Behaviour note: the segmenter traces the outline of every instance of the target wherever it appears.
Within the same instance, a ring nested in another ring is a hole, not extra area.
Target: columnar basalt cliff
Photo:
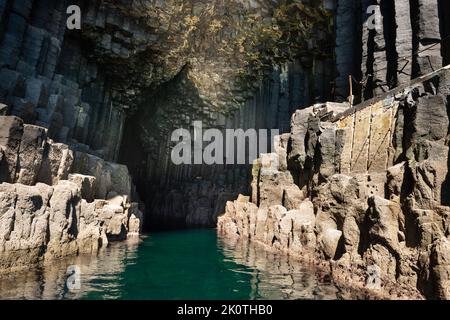
[[[76,253],[97,251],[108,243],[141,232],[144,219],[148,228],[215,227],[219,213],[227,212],[219,220],[219,232],[235,237],[257,241],[269,247],[329,265],[335,277],[347,277],[352,269],[351,284],[363,285],[367,271],[381,275],[384,292],[412,297],[449,298],[449,266],[448,121],[449,70],[432,73],[450,62],[450,6],[447,0],[274,0],[108,0],[78,1],[0,0],[0,271]],[[264,155],[253,165],[176,165],[171,162],[172,130],[192,127],[193,121],[201,121],[205,129],[279,129],[282,134],[277,142],[275,154]],[[81,6],[81,30],[66,29],[66,9],[71,3]],[[357,107],[347,103],[350,92]],[[230,203],[240,194],[252,194]]]
[[[0,1],[1,26],[0,33],[0,80],[0,200],[0,271],[9,271],[44,261],[80,253],[95,253],[112,241],[125,239],[141,232],[143,223],[143,209],[126,166],[110,162],[117,160],[125,117],[126,97],[114,83],[119,80],[109,74],[104,64],[99,62],[99,54],[94,56],[86,49],[92,36],[88,26],[105,16],[105,8],[98,2],[83,7],[85,32],[66,30],[68,1],[24,1]],[[105,35],[114,32],[124,32],[127,36],[122,41],[130,40],[127,48],[139,54],[138,47],[145,48],[150,39],[142,39],[143,27],[138,26],[131,17],[112,12],[110,26],[98,25]],[[117,30],[113,17],[120,18],[119,24],[125,29]],[[105,48],[103,55],[105,59],[113,54]],[[125,49],[119,46],[119,52],[124,53]],[[99,46],[109,46],[103,42]]]
[[[147,1],[69,1],[0,0],[0,79],[1,125],[0,180],[5,204],[2,209],[2,269],[27,265],[43,259],[92,250],[141,230],[144,210],[127,167],[114,163],[120,161],[128,166],[142,196],[148,205],[149,226],[213,226],[227,199],[246,190],[249,179],[246,167],[237,166],[209,168],[205,166],[174,167],[169,161],[170,131],[198,119],[208,126],[229,127],[288,128],[289,115],[296,107],[327,97],[332,77],[332,48],[320,49],[330,43],[332,14],[318,5],[279,1]],[[68,30],[66,10],[70,3],[81,7],[81,30]],[[23,194],[30,194],[22,206],[18,200]],[[22,253],[33,251],[29,258],[22,258]],[[53,228],[53,219],[59,227]]]
[[[419,293],[428,298],[449,299],[449,224],[448,165],[449,149],[448,144],[449,124],[447,99],[449,91],[450,68],[446,68],[421,79],[414,84],[391,92],[381,97],[352,108],[345,104],[321,104],[298,111],[292,116],[291,133],[282,135],[278,140],[277,154],[263,154],[254,165],[251,197],[240,196],[235,202],[228,202],[225,215],[219,217],[218,231],[228,236],[259,242],[272,249],[285,251],[291,255],[329,267],[338,282],[346,281],[362,288],[372,284],[365,282],[375,269],[382,285],[377,289],[388,296],[417,297]]]
[[[336,98],[345,100],[348,96],[349,90],[348,75],[353,77],[353,85],[357,100],[366,100],[390,90],[400,85],[408,84],[410,80],[436,70],[449,63],[450,32],[447,18],[450,13],[450,8],[447,1],[441,0],[401,0],[397,1],[369,0],[337,0],[336,5],[336,66],[338,74],[336,81]]]
[[[209,168],[204,166],[173,166],[170,161],[170,133],[176,128],[190,126],[195,119],[207,126],[223,128],[233,127],[279,128],[288,131],[290,114],[299,105],[306,105],[329,97],[333,76],[332,15],[328,4],[324,9],[320,3],[263,0],[203,1],[188,0],[154,1],[74,1],[82,8],[81,30],[66,30],[66,1],[18,1],[6,0],[1,2],[2,29],[0,45],[2,100],[8,107],[5,112],[22,118],[25,122],[47,128],[49,137],[55,141],[68,144],[72,149],[91,154],[109,161],[119,161],[127,165],[148,208],[150,226],[213,226],[217,215],[227,199],[246,189],[248,168],[237,166]],[[209,190],[207,197],[202,190]]]
[[[43,261],[81,253],[95,253],[111,241],[125,239],[129,236],[141,233],[143,216],[137,202],[132,202],[133,194],[131,179],[125,166],[107,162],[94,156],[77,151],[74,153],[66,144],[52,142],[47,136],[47,129],[35,125],[23,124],[22,120],[14,116],[0,116],[0,180],[5,182],[0,184],[0,272],[18,269]]]
[[[147,132],[141,132],[143,139],[152,139],[152,153],[142,155],[150,159],[145,163],[141,157],[135,157],[135,148],[124,146],[124,159],[130,159],[129,163],[131,172],[136,172],[135,176],[140,177],[142,189],[152,195],[147,203],[151,212],[149,223],[150,227],[190,227],[197,226],[210,227],[215,225],[217,217],[224,210],[226,201],[234,198],[240,193],[248,192],[251,179],[251,165],[227,165],[224,158],[224,164],[204,165],[174,165],[171,160],[171,150],[174,144],[170,141],[172,130],[179,128],[190,128],[193,120],[204,119],[200,116],[190,115],[182,124],[172,123],[161,133],[165,140],[155,138]],[[204,130],[211,128],[219,129],[226,136],[225,129],[269,129],[278,129],[282,132],[287,132],[289,128],[290,113],[299,105],[307,105],[315,100],[308,96],[302,96],[308,84],[308,77],[299,63],[292,63],[275,69],[268,78],[260,83],[260,89],[255,93],[255,97],[247,102],[237,111],[228,116],[221,114],[216,114],[211,122],[203,122]],[[159,117],[143,117],[137,114],[138,124],[134,123],[135,127],[155,127]],[[169,110],[173,108],[182,108],[182,101],[178,101],[173,105],[165,100],[160,102]],[[317,90],[321,100],[326,100],[328,85]],[[330,75],[319,74],[317,81],[320,83]],[[177,90],[172,88],[174,96]],[[169,120],[171,115],[166,115]],[[171,95],[166,96],[170,100]]]
[[[334,93],[337,100],[346,100],[352,84],[354,101],[364,101],[354,108],[346,102],[319,104],[295,111],[291,123],[291,131],[278,137],[276,154],[264,154],[254,164],[251,197],[240,196],[236,201],[227,203],[225,214],[219,218],[218,227],[219,233],[246,241],[257,241],[272,250],[284,251],[303,260],[314,262],[330,269],[337,281],[346,282],[360,288],[373,287],[382,296],[420,297],[448,299],[450,291],[448,255],[449,236],[448,151],[449,122],[448,117],[449,70],[439,70],[449,61],[448,4],[444,1],[364,1],[342,0],[336,2],[336,67],[338,72]],[[381,287],[374,286],[373,279],[379,279]]]
[[[278,129],[288,131],[290,114],[300,105],[306,106],[317,100],[324,101],[329,97],[333,75],[332,48],[329,44],[332,38],[332,14],[318,5],[304,5],[296,2],[274,1],[234,1],[230,2],[214,1],[207,3],[194,2],[191,7],[185,0],[186,8],[189,12],[189,32],[181,59],[186,62],[176,77],[156,90],[149,90],[138,112],[127,122],[121,160],[128,164],[142,193],[148,195],[146,203],[150,213],[148,221],[150,228],[196,226],[211,227],[215,225],[217,216],[223,209],[226,201],[247,190],[250,179],[249,166],[239,165],[173,165],[170,156],[174,143],[170,141],[172,131],[179,128],[191,128],[193,121],[202,121],[204,128],[216,128],[222,131],[233,128],[248,129]],[[296,20],[304,20],[304,26],[297,24]]]

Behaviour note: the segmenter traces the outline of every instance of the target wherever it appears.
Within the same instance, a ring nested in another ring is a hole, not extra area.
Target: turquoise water
[[[0,298],[5,299],[188,299],[330,299],[340,298],[340,292],[331,282],[322,280],[323,276],[313,270],[302,267],[297,261],[290,260],[288,257],[271,254],[254,245],[232,242],[217,237],[214,230],[198,230],[194,231],[182,231],[150,234],[137,241],[128,241],[114,244],[96,256],[82,256],[62,260],[41,268],[0,278]],[[68,277],[67,270],[69,266],[77,266],[81,272],[79,286],[70,291],[66,285]]]

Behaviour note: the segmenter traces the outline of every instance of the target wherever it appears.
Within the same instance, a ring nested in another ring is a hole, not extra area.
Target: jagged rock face
[[[0,116],[0,148],[2,152],[2,161],[0,161],[0,182],[17,183],[28,185],[34,185],[39,182],[53,186],[62,180],[71,180],[87,190],[85,199],[108,199],[118,195],[136,198],[136,195],[127,166],[109,162],[93,155],[73,150],[63,143],[56,143],[47,136],[47,130],[41,127],[25,124],[21,119],[14,116]],[[70,173],[83,174],[87,176],[71,176]]]
[[[49,260],[82,253],[95,253],[101,248],[106,246],[109,241],[122,240],[127,237],[127,231],[131,234],[139,234],[141,227],[140,219],[142,215],[135,203],[131,205],[123,198],[107,200],[96,200],[90,203],[82,198],[83,188],[72,182],[61,180],[55,186],[50,186],[40,183],[34,186],[27,186],[20,184],[0,184],[0,201],[1,205],[0,220],[0,271],[10,271],[33,265],[44,260]]]
[[[138,203],[133,201],[138,201],[126,166],[107,162],[94,156],[76,151],[74,157],[74,152],[65,144],[55,143],[47,137],[47,129],[33,125],[24,124],[21,119],[13,116],[0,116],[0,173],[0,272],[26,267],[42,261],[82,253],[96,253],[98,249],[107,245],[109,241],[122,240],[132,235],[137,235],[142,231],[143,217]]]
[[[73,160],[73,152],[65,145],[55,143],[47,138],[47,130],[44,128],[26,124],[23,123],[22,119],[12,116],[0,116],[0,124],[1,128],[0,137],[0,145],[3,150],[4,158],[0,164],[0,170],[2,173],[0,177],[0,182],[19,183],[29,185],[33,185],[38,182],[42,182],[51,185],[62,179],[67,179]]]
[[[243,199],[228,203],[225,215],[219,217],[218,231],[226,235],[260,242],[272,248],[285,251],[292,255],[321,262],[328,261],[334,276],[338,279],[344,274],[355,286],[365,287],[364,280],[374,269],[383,284],[382,292],[408,297],[418,297],[418,292],[427,298],[449,299],[448,265],[446,249],[449,237],[448,149],[449,124],[448,111],[449,69],[445,68],[422,79],[409,87],[390,92],[380,98],[343,111],[343,105],[329,104],[317,105],[293,114],[288,152],[279,152],[270,157],[287,157],[288,170],[272,165],[266,177],[260,165],[256,164],[251,203]],[[276,197],[280,189],[292,188],[293,183],[305,194],[306,199],[287,209],[286,197]],[[280,176],[291,176],[278,185],[271,182]],[[266,192],[273,197],[265,198]],[[265,227],[259,225],[260,219]]]

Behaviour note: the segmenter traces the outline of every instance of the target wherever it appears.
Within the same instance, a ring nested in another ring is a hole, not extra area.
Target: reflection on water
[[[144,238],[140,241],[129,241],[113,244],[97,256],[80,256],[53,262],[49,265],[28,271],[0,277],[0,299],[6,299],[331,299],[342,298],[342,293],[330,282],[319,280],[323,278],[318,272],[308,269],[286,256],[266,252],[257,245],[231,242],[217,237],[214,230],[201,230],[164,233],[156,233]],[[79,290],[72,291],[68,289],[66,282],[70,275],[66,274],[67,268],[74,265],[79,266],[81,273]]]
[[[84,255],[53,261],[49,264],[32,270],[6,275],[0,275],[0,299],[80,299],[88,292],[103,292],[105,299],[113,299],[120,296],[120,281],[121,275],[124,271],[127,264],[131,264],[136,258],[139,239],[113,244],[101,252],[97,255]],[[69,290],[67,286],[67,281],[70,275],[67,272],[69,266],[78,266],[81,273],[80,278],[81,288],[78,290]]]
[[[253,299],[282,299],[286,300],[301,299],[336,299],[340,298],[340,290],[329,281],[325,281],[327,277],[316,270],[302,266],[299,262],[294,259],[282,254],[278,254],[264,250],[259,245],[243,242],[237,242],[227,239],[218,238],[218,244],[222,249],[226,258],[233,262],[250,268],[252,292],[250,298]],[[238,268],[235,272],[241,272]]]

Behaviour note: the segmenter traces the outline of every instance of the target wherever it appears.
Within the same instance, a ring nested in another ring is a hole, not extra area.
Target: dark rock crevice
[[[439,8],[440,22],[440,26],[442,42],[442,54],[444,61],[444,65],[450,64],[450,22],[448,18],[450,15],[450,2],[443,0],[439,0]]]
[[[399,55],[396,49],[397,37],[396,31],[398,27],[396,23],[396,15],[395,6],[394,2],[390,1],[382,1],[380,6],[381,12],[383,16],[383,24],[384,36],[386,43],[386,58],[388,62],[387,66],[386,79],[387,84],[389,89],[393,89],[398,85],[398,81],[397,76],[400,69],[398,63]]]

